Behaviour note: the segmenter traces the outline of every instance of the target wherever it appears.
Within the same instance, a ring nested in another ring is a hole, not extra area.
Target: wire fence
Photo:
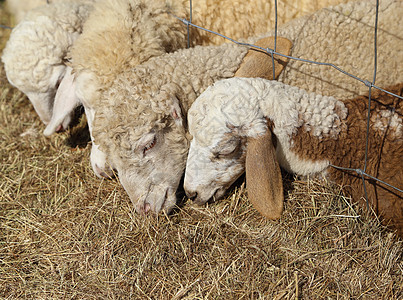
[[[331,63],[325,62],[319,62],[301,58],[299,57],[295,57],[276,52],[276,46],[278,26],[277,28],[278,21],[277,0],[274,1],[275,26],[274,31],[274,48],[263,48],[252,44],[240,42],[219,33],[197,25],[192,23],[192,0],[189,0],[190,8],[190,19],[188,20],[172,15],[176,18],[184,23],[188,29],[188,48],[190,45],[190,26],[222,37],[236,44],[245,46],[266,52],[272,58],[273,72],[273,78],[275,78],[274,54],[290,59],[318,65],[329,66],[346,75],[358,81],[367,86],[369,90],[368,97],[368,106],[366,130],[365,157],[362,168],[349,168],[333,165],[329,165],[336,169],[357,173],[361,177],[366,201],[367,209],[369,209],[369,206],[367,188],[365,178],[369,178],[396,190],[403,193],[403,190],[392,185],[367,173],[368,157],[371,107],[371,92],[373,87],[388,94],[398,98],[401,100],[403,97],[395,94],[375,85],[377,72],[378,46],[377,42],[378,30],[379,6],[379,0],[376,0],[376,12],[374,18],[374,68],[372,81],[366,80],[352,74]]]
[[[361,177],[363,185],[367,207],[369,210],[368,196],[365,178],[369,178],[396,190],[403,193],[403,190],[392,185],[367,173],[369,140],[371,105],[371,97],[372,87],[402,100],[402,96],[393,93],[375,85],[377,70],[377,59],[378,47],[377,42],[379,10],[379,0],[376,0],[376,12],[374,18],[374,68],[372,81],[366,80],[352,74],[331,63],[314,61],[298,57],[295,57],[276,52],[276,48],[278,25],[277,27],[278,21],[277,0],[274,0],[274,12],[275,16],[274,37],[274,48],[265,48],[252,44],[241,42],[233,39],[218,32],[216,32],[192,23],[192,0],[189,0],[189,5],[190,9],[189,14],[189,20],[181,18],[171,13],[171,15],[184,23],[187,27],[187,46],[190,47],[191,43],[191,34],[190,27],[193,27],[221,37],[233,43],[266,52],[272,58],[273,72],[273,79],[275,72],[274,55],[277,55],[286,58],[303,62],[331,67],[344,74],[358,81],[367,86],[369,91],[368,96],[368,107],[366,132],[365,157],[362,168],[349,168],[333,165],[330,166],[336,169],[357,173]],[[9,29],[13,29],[12,27],[0,24],[0,28]]]

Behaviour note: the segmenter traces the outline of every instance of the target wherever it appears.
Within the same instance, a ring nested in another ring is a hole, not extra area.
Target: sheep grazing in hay
[[[67,133],[47,139],[40,135],[42,126],[27,99],[7,82],[4,69],[0,67],[0,132],[1,204],[0,225],[1,245],[0,298],[5,299],[113,298],[152,299],[319,299],[402,299],[403,242],[367,216],[366,211],[339,194],[339,187],[317,181],[293,181],[291,176],[283,177],[286,186],[291,185],[285,212],[280,220],[275,222],[266,220],[248,203],[245,185],[238,186],[228,197],[206,207],[187,204],[171,216],[145,217],[137,215],[124,189],[114,180],[97,180],[88,164],[89,147],[79,150],[63,146]],[[0,10],[1,24],[7,24],[9,19],[4,10]],[[10,31],[3,30],[0,40],[3,46]]]
[[[92,131],[92,125],[98,100],[101,92],[109,88],[115,77],[121,72],[162,54],[184,48],[188,45],[217,45],[225,42],[224,38],[193,27],[188,28],[179,19],[190,19],[190,9],[188,0],[153,1],[147,0],[101,0],[95,4],[95,8],[84,27],[83,33],[71,49],[71,63],[74,74],[65,77],[65,82],[61,83],[52,119],[44,131],[44,135],[51,135],[58,129],[65,118],[74,110],[77,105],[83,104],[85,109],[90,131]],[[192,22],[198,25],[235,39],[244,38],[266,32],[274,27],[274,7],[270,1],[262,0],[256,0],[234,4],[232,0],[220,1],[195,1],[192,6]],[[346,1],[333,0],[329,1],[303,1],[305,4],[279,6],[278,22],[283,23],[291,19],[321,7]],[[112,175],[112,166],[108,166],[105,154],[100,151],[98,145],[93,142],[91,157],[91,164],[96,175],[100,177],[108,177]],[[188,29],[190,34],[188,40]]]
[[[403,101],[384,92],[376,91],[372,94],[371,116],[366,168],[368,174],[400,189],[400,191],[370,178],[365,178],[365,193],[362,178],[354,172],[337,169],[332,166],[356,169],[363,168],[365,159],[368,97],[364,96],[342,101],[332,97],[309,93],[301,89],[278,82],[257,78],[234,78],[218,82],[205,91],[195,102],[188,113],[189,131],[193,135],[186,167],[184,186],[187,194],[201,204],[206,202],[213,197],[218,198],[222,197],[229,186],[246,170],[246,180],[249,198],[258,211],[270,219],[280,218],[283,210],[283,188],[280,166],[290,172],[303,176],[326,178],[344,186],[346,191],[355,201],[361,201],[366,196],[372,209],[381,217],[385,224],[390,225],[403,237]],[[397,95],[403,95],[403,83],[385,89]]]
[[[235,76],[261,76],[260,70],[265,64],[254,65],[255,58],[261,54],[270,65],[262,71],[272,77],[271,56],[252,49],[247,55],[247,47],[225,44],[220,46],[198,47],[156,57],[134,68],[122,71],[111,85],[100,92],[95,107],[95,115],[92,132],[95,144],[99,146],[111,165],[116,169],[121,182],[139,212],[151,211],[157,213],[161,211],[170,212],[176,203],[175,194],[186,163],[188,147],[186,117],[189,106],[209,85],[221,79]],[[375,6],[368,2],[354,2],[329,9],[324,9],[305,19],[285,24],[279,31],[293,40],[278,37],[277,52],[301,56],[309,50],[304,46],[315,45],[311,56],[317,61],[327,61],[328,57],[336,59],[342,69],[353,65],[357,76],[365,78],[372,68],[360,57],[366,57],[373,51],[373,22],[369,23],[367,16],[375,13]],[[325,66],[319,68],[307,67],[291,60],[287,63],[275,56],[275,76],[284,81],[294,82],[309,87],[308,91],[334,94],[341,100],[346,93],[348,99],[362,91],[362,84],[344,75],[340,76],[337,71]],[[386,67],[390,72],[380,72],[376,82],[380,84],[403,82],[403,72],[399,71],[399,64],[402,60],[403,44],[398,42],[399,26],[403,25],[400,15],[403,9],[397,1],[390,1],[380,6],[380,14],[383,21],[379,29],[380,49],[379,58],[383,71]],[[356,49],[353,54],[348,51],[335,52],[328,47],[337,44],[337,48]],[[270,37],[257,42],[272,46],[274,41]],[[346,34],[359,37],[359,48],[355,39],[341,39]],[[309,36],[305,36],[301,33],[305,28],[309,28]],[[345,11],[350,13],[341,15],[340,11]],[[302,83],[304,77],[307,84]]]

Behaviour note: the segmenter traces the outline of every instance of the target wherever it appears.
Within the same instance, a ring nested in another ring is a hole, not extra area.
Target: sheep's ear
[[[283,204],[284,198],[281,171],[275,156],[275,146],[273,142],[273,135],[271,130],[267,130],[265,134],[256,138],[247,137],[246,166],[246,180],[248,196],[253,206],[265,217],[271,219],[280,219],[283,209]]]
[[[170,114],[174,120],[175,124],[178,126],[183,127],[184,125],[184,121],[181,107],[179,101],[175,96],[171,105],[170,112]]]
[[[75,108],[81,104],[75,92],[75,85],[74,76],[71,72],[71,68],[67,66],[66,72],[60,84],[56,94],[52,113],[52,117],[49,123],[44,131],[44,135],[48,136],[56,132],[63,130],[67,128],[72,118]]]
[[[236,77],[258,77],[270,80],[277,79],[288,62],[288,58],[277,55],[273,55],[274,59],[274,67],[271,55],[264,51],[257,49],[250,49],[244,58],[242,64],[235,74]],[[290,55],[292,44],[291,40],[281,37],[277,37],[276,42],[276,52],[286,55]],[[254,45],[267,49],[266,48],[274,49],[275,37],[267,37],[259,40]],[[273,76],[273,68],[274,70],[274,79]]]
[[[154,102],[159,104],[159,106],[154,108],[155,110],[159,110],[160,113],[165,113],[168,111],[170,116],[172,117],[176,125],[183,127],[185,124],[183,116],[183,110],[180,103],[178,97],[180,93],[181,89],[177,84],[173,83],[169,83],[162,86],[159,93],[155,98]]]

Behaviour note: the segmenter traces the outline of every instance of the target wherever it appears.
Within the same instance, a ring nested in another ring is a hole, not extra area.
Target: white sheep
[[[44,135],[50,135],[60,128],[60,122],[78,105],[82,103],[85,109],[90,131],[92,131],[92,124],[100,92],[109,88],[115,77],[123,70],[128,69],[158,55],[186,47],[188,41],[187,36],[187,27],[175,17],[189,20],[189,0],[152,1],[148,0],[101,0],[95,5],[95,9],[84,26],[83,33],[72,48],[71,53],[73,69],[75,73],[75,79],[66,78],[67,83],[62,83],[56,98],[56,103],[60,103],[61,107],[57,107],[50,123],[44,131]],[[238,3],[234,4],[232,0],[208,0],[193,2],[192,11],[192,19],[194,23],[228,36],[237,39],[265,32],[273,27],[274,21],[274,10],[273,5],[270,1],[262,0],[252,0],[245,3]],[[279,24],[297,16],[304,14],[308,11],[331,4],[345,2],[346,0],[320,0],[304,4],[279,6]],[[109,177],[113,171],[107,166],[105,155],[99,150],[97,145],[93,143],[91,155],[91,164],[96,175]],[[192,45],[221,44],[224,38],[190,27],[190,41]],[[73,100],[77,95],[75,103],[64,99]]]
[[[332,97],[309,93],[304,90],[275,81],[271,81],[259,78],[232,78],[217,82],[198,97],[188,113],[189,131],[193,138],[191,142],[186,168],[184,183],[186,193],[198,203],[203,204],[213,197],[218,198],[222,197],[229,186],[246,170],[246,181],[249,198],[259,212],[271,219],[280,218],[283,208],[283,188],[280,167],[297,175],[324,178],[343,185],[354,200],[359,201],[365,196],[362,179],[356,173],[332,168],[334,166],[357,169],[364,168],[365,155],[368,97],[364,96],[342,101]],[[403,191],[403,101],[384,92],[374,91],[372,95],[368,156],[366,172],[375,177]],[[369,202],[376,213],[381,216],[385,223],[391,225],[403,235],[403,193],[379,182],[366,178],[366,189]],[[400,96],[403,92],[403,83],[386,89]]]
[[[157,57],[132,69],[127,69],[118,76],[108,89],[99,94],[93,129],[94,142],[99,145],[117,171],[121,181],[138,211],[151,211],[158,212],[162,209],[168,213],[175,204],[174,194],[180,179],[187,156],[188,143],[186,139],[187,128],[185,117],[189,106],[198,94],[204,91],[208,84],[223,77],[232,77],[236,62],[245,55],[246,50],[233,45],[233,51],[240,51],[239,55],[227,57],[213,53],[230,46],[224,45],[217,47],[186,49],[175,53]],[[334,38],[334,44],[341,38],[334,34],[325,39],[322,30],[327,32],[338,31],[340,35],[354,33],[361,38],[361,46],[355,55],[342,50],[338,54],[344,58],[343,67],[354,61],[359,76],[366,74],[367,62],[359,59],[363,54],[372,52],[373,33],[365,28],[370,25],[361,22],[368,13],[374,14],[374,6],[366,2],[368,6],[364,11],[361,4],[346,4],[344,8],[352,13],[353,19],[348,16],[340,16],[339,8],[317,12],[303,22],[296,23],[299,27],[287,26],[290,32],[300,31],[306,26],[311,29],[310,36],[303,39],[298,37],[291,50],[299,53],[294,49],[300,49],[299,44],[306,44],[306,39],[316,40],[317,48],[321,47],[324,55],[331,51],[326,48]],[[392,84],[396,77],[396,73],[402,74],[399,59],[403,44],[396,44],[396,28],[402,25],[401,17],[396,20],[395,12],[399,17],[402,8],[397,6],[395,1],[390,1],[379,8],[384,18],[388,18],[397,25],[383,23],[379,30],[379,37],[382,41],[378,48],[393,49],[387,60],[380,54],[379,59],[384,63],[380,66],[389,70],[388,76],[382,73],[376,78],[380,83],[390,78]],[[252,69],[252,74],[259,74],[259,67],[254,66],[253,59],[258,51],[250,51],[245,60],[235,75],[242,76]],[[292,43],[279,37],[278,44],[278,52],[288,54]],[[349,86],[352,79],[345,76],[332,83],[338,88],[333,91],[343,90],[343,86]],[[287,64],[277,64],[275,68],[277,75],[290,66],[291,61]],[[324,83],[318,79],[309,87],[318,92]],[[343,49],[356,44],[350,39],[346,39],[338,48]],[[361,89],[355,83],[352,91]],[[326,72],[322,71],[320,75],[326,78]],[[271,56],[264,57],[271,62]],[[328,25],[323,24],[328,17]],[[316,22],[322,26],[314,27]],[[361,10],[361,16],[355,9]],[[267,43],[270,39],[260,41]],[[307,78],[312,74],[306,73]],[[325,67],[328,72],[332,71]]]
[[[81,32],[83,24],[91,11],[92,5],[86,3],[91,1],[71,2],[67,1],[66,3],[58,3],[41,6],[28,12],[24,19],[13,29],[1,57],[9,82],[27,95],[43,123],[48,125],[52,116],[56,91],[63,78],[71,76],[70,69],[66,65],[68,51]],[[67,127],[71,119],[71,112],[59,124],[57,131]]]
[[[187,46],[187,29],[185,25],[173,16],[189,18],[189,2],[185,0],[161,1],[137,0],[101,0],[95,6],[94,11],[85,24],[83,33],[71,49],[72,64],[75,74],[75,79],[66,78],[66,82],[62,82],[54,102],[61,104],[55,110],[51,121],[44,131],[44,135],[50,135],[60,127],[60,123],[79,104],[83,104],[85,109],[90,131],[92,131],[92,124],[100,94],[104,90],[109,88],[115,78],[122,70],[129,69],[153,57],[182,48]],[[96,175],[100,177],[108,177],[112,175],[112,170],[106,163],[105,155],[99,150],[97,145],[93,143],[91,153],[91,164]],[[208,25],[218,24],[209,19],[209,15],[213,8],[212,6],[204,7],[200,4],[193,7],[194,21]],[[192,29],[191,36],[192,44],[205,44],[214,42],[208,36],[215,37],[206,33]],[[251,32],[262,24],[256,22],[254,27],[245,27],[243,32],[240,28],[237,37]],[[264,1],[256,0],[256,7],[263,8]],[[216,11],[224,14],[225,7],[220,6]],[[212,29],[219,29],[221,25],[219,24]]]

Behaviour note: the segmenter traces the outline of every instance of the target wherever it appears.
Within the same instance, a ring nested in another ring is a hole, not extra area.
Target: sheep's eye
[[[237,155],[238,151],[239,152],[241,145],[240,141],[238,140],[236,140],[231,143],[227,144],[224,148],[220,149],[220,151],[214,152],[213,153],[215,159],[230,158],[233,156]]]
[[[56,83],[55,87],[56,91],[59,87],[63,78],[62,76],[61,79],[60,77]]]
[[[152,140],[143,148],[143,154],[144,156],[147,152],[148,151],[154,147],[156,143],[156,137],[154,136]]]

